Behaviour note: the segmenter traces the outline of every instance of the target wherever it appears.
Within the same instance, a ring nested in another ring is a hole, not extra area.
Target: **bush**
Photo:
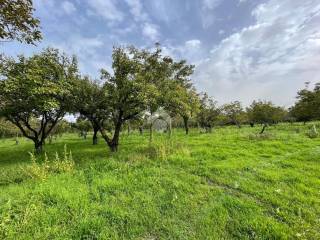
[[[72,157],[72,153],[71,151],[68,153],[66,145],[64,147],[64,155],[62,159],[56,151],[55,158],[53,161],[50,161],[46,153],[45,152],[44,158],[44,162],[42,163],[38,163],[36,157],[33,153],[29,153],[30,155],[31,162],[31,166],[29,166],[25,167],[25,171],[28,176],[34,179],[39,179],[43,180],[47,178],[50,173],[56,173],[71,172],[74,168],[75,164]]]

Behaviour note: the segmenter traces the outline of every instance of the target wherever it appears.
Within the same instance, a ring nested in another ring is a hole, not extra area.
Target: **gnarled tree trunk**
[[[123,123],[122,121],[118,121],[116,124],[114,132],[112,139],[110,139],[106,133],[103,128],[100,128],[100,132],[103,138],[106,142],[112,153],[113,152],[117,152],[118,150],[119,140],[121,128]]]

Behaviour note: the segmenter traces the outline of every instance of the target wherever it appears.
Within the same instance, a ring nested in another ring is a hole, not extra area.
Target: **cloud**
[[[126,2],[130,8],[130,12],[133,16],[136,22],[137,21],[146,21],[148,19],[148,15],[143,11],[143,7],[141,1],[139,0],[126,0]]]
[[[89,74],[92,76],[99,76],[99,70],[103,67],[108,66],[111,59],[111,57],[106,58],[105,55],[110,56],[110,52],[105,53],[105,49],[112,50],[112,46],[108,42],[103,41],[104,37],[100,36],[92,37],[86,37],[76,34],[72,34],[68,36],[67,41],[59,43],[54,44],[50,44],[64,52],[65,52],[69,55],[76,55],[79,61],[79,66],[82,74]]]
[[[189,40],[185,42],[185,46],[189,49],[191,48],[192,49],[197,49],[201,47],[201,41],[197,39],[192,39],[194,40]]]
[[[94,12],[95,13],[106,20],[111,21],[117,21],[119,22],[123,20],[124,18],[124,13],[121,11],[119,9],[116,4],[116,1],[114,0],[89,0],[88,3],[90,7]]]
[[[303,86],[305,81],[319,81],[320,71],[319,65],[320,59],[320,5],[319,1],[313,0],[300,1],[284,0],[280,1],[271,0],[256,7],[252,13],[256,19],[256,23],[233,34],[212,49],[209,58],[197,67],[195,78],[199,88],[207,91],[221,101],[241,100],[247,105],[254,99],[262,99],[273,100],[279,104],[287,105],[292,104],[297,90]]]
[[[174,45],[168,44],[168,43],[163,46],[162,45],[163,55],[170,56],[177,60],[183,59],[187,60],[188,63],[191,64],[199,65],[202,61],[204,61],[203,57],[205,54],[205,50],[202,45],[202,42],[198,39],[192,39],[184,42],[184,44],[180,45]]]
[[[71,14],[75,12],[76,10],[76,8],[74,4],[68,1],[64,1],[62,4],[62,8],[66,14]]]
[[[143,26],[142,32],[144,36],[148,38],[153,41],[158,41],[160,36],[158,29],[159,28],[155,25],[150,23],[145,23]]]
[[[202,3],[201,12],[201,16],[202,24],[203,28],[207,29],[209,27],[213,25],[216,21],[217,20],[216,15],[214,12],[214,11],[222,2],[222,0],[202,0],[201,5]]]
[[[202,2],[203,8],[212,10],[219,6],[220,5],[222,1],[220,0],[203,0]]]

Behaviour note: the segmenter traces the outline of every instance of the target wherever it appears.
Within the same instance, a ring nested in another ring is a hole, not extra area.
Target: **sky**
[[[81,73],[90,75],[94,78],[99,78],[99,69],[104,68],[110,71],[112,46],[134,45],[142,48],[152,48],[157,41],[161,44],[164,54],[179,59],[185,59],[196,66],[192,79],[198,91],[205,91],[221,104],[233,101],[241,101],[245,107],[255,100],[270,100],[279,105],[288,107],[295,102],[296,92],[304,87],[305,82],[320,83],[320,0],[314,0],[34,0],[35,16],[40,19],[43,41],[35,46],[26,45],[15,42],[8,42],[0,44],[0,51],[11,56],[22,54],[30,55],[48,46],[58,48],[70,55],[74,54],[78,56]]]

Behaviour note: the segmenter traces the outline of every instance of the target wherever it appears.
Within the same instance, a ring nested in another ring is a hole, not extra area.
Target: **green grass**
[[[259,132],[259,127],[255,128],[244,127],[240,129],[229,127],[216,129],[210,134],[199,134],[194,128],[189,136],[185,136],[182,130],[175,130],[170,141],[165,134],[156,134],[154,143],[150,146],[147,135],[141,136],[136,133],[129,136],[123,134],[119,151],[116,155],[110,153],[101,139],[98,146],[92,146],[90,138],[84,140],[75,135],[65,135],[52,144],[47,144],[45,148],[50,160],[54,157],[55,151],[63,152],[64,143],[71,150],[76,166],[74,171],[57,174],[52,173],[44,180],[30,178],[25,168],[31,164],[28,152],[32,150],[32,142],[22,139],[20,145],[16,146],[13,139],[0,140],[0,239],[196,239],[320,239],[320,138],[311,139],[306,136],[308,126],[286,124],[268,128],[265,137],[258,137],[254,134]]]

